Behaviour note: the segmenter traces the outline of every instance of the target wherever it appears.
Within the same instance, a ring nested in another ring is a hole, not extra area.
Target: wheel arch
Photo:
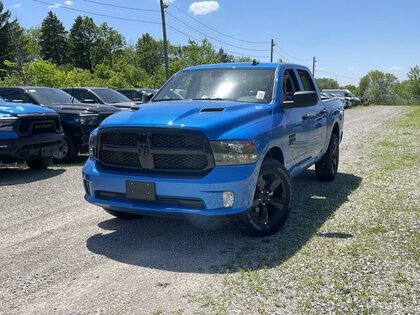
[[[280,147],[276,146],[274,146],[269,149],[265,155],[264,160],[268,158],[273,159],[278,161],[282,164],[284,165],[284,156],[282,151]]]

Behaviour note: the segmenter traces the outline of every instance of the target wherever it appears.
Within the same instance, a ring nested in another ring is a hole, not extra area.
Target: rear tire
[[[319,181],[331,181],[335,179],[338,170],[339,158],[339,143],[338,136],[334,133],[333,133],[330,140],[329,146],[327,151],[319,162],[315,164],[315,168],[316,176]]]
[[[39,158],[31,160],[26,161],[26,164],[32,169],[45,169],[49,167],[51,165],[52,161],[52,157],[45,157],[43,158]]]
[[[245,233],[257,236],[267,236],[276,233],[285,223],[291,211],[293,195],[293,188],[291,180],[287,171],[283,165],[279,161],[271,159],[265,159],[262,164],[258,178],[257,184],[251,209],[239,219],[241,228]]]
[[[60,146],[60,152],[55,155],[54,156],[54,162],[57,163],[69,163],[75,161],[78,155],[78,148],[73,138],[67,134],[65,134],[62,146]]]
[[[123,219],[132,219],[141,217],[141,215],[130,213],[123,212],[115,210],[108,208],[103,208],[105,211],[115,217]]]

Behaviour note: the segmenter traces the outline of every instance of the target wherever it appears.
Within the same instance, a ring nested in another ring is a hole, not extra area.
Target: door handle
[[[312,118],[314,116],[312,116],[308,114],[304,114],[301,118],[303,119],[301,120],[307,120]]]
[[[326,109],[322,109],[319,113],[321,115],[328,113],[327,112],[327,110]]]

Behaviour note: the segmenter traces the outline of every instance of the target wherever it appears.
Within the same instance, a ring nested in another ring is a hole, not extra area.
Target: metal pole
[[[313,57],[313,64],[312,69],[313,75],[315,78],[315,71],[316,57]]]
[[[270,62],[273,62],[273,52],[275,44],[273,39],[271,39],[271,51]]]
[[[164,4],[163,0],[160,0],[161,15],[162,23],[163,38],[164,52],[165,72],[165,76],[167,81],[169,78],[169,72],[168,53],[168,49],[167,40],[166,29],[165,14],[165,10],[168,6],[168,4]]]

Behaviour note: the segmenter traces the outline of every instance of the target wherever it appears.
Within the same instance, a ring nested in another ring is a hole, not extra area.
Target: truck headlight
[[[80,124],[83,125],[95,126],[99,124],[98,123],[99,115],[82,115],[84,116],[80,116]]]
[[[97,156],[97,134],[93,132],[92,132],[89,137],[89,143],[88,141],[89,151],[89,156],[93,158],[96,158]]]
[[[5,119],[0,118],[0,131],[13,131],[13,129],[16,119],[11,119],[9,118]]]
[[[258,157],[254,144],[250,141],[214,141],[210,142],[214,157],[216,165],[230,165],[249,164],[253,163],[257,161]]]

